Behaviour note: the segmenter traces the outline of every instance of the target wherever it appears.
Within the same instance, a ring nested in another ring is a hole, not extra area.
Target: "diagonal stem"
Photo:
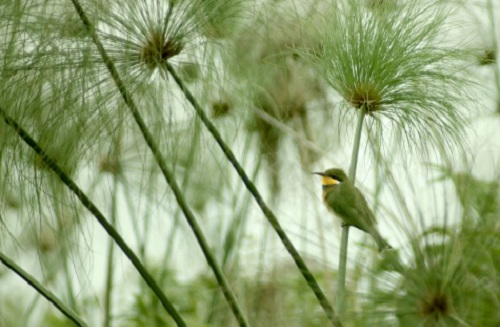
[[[50,290],[46,288],[32,276],[4,254],[5,253],[0,252],[0,261],[11,270],[24,280],[30,285],[40,294],[50,302],[64,315],[69,319],[77,326],[84,327],[88,326],[75,312],[68,307],[54,294]]]
[[[344,225],[342,228],[339,262],[337,285],[337,292],[336,309],[340,317],[342,317],[345,307],[345,290],[346,268],[348,245],[349,225]],[[361,135],[364,119],[366,112],[366,108],[363,104],[359,110],[357,125],[355,133],[355,137],[353,146],[350,166],[349,171],[349,178],[354,185],[355,182],[356,173]]]
[[[4,109],[0,107],[0,114],[8,125],[14,129],[17,134],[32,150],[38,154],[43,161],[78,198],[83,205],[92,213],[99,223],[108,234],[113,239],[123,252],[129,259],[147,284],[158,298],[166,310],[172,317],[178,326],[184,327],[186,324],[177,311],[160,288],[159,286],[143,265],[140,260],[128,246],[125,241],[121,236],[107,220],[106,218],[94,204],[66,173],[54,162],[38,144],[18,123],[8,116]]]
[[[189,207],[185,198],[172,173],[167,167],[166,163],[159,148],[141,115],[131,95],[122,80],[114,64],[97,35],[92,24],[87,16],[78,0],[71,0],[82,22],[87,29],[100,55],[118,89],[125,103],[130,110],[137,125],[147,145],[151,151],[167,183],[174,194],[175,198],[195,236],[208,264],[212,270],[229,306],[240,326],[245,327],[250,326],[241,308],[241,307],[232,291],[226,278],[218,264],[194,215]]]
[[[205,113],[190,91],[180,78],[171,65],[167,62],[167,69],[185,95],[186,99],[190,102],[198,116],[212,135],[227,158],[231,163],[245,185],[254,198],[263,213],[277,234],[286,249],[292,257],[299,270],[302,274],[308,285],[314,293],[327,316],[331,321],[334,326],[341,326],[341,323],[313,275],[307,267],[301,256],[288,237],[281,226],[277,218],[267,205],[254,184],[250,179],[238,161],[230,148],[224,141],[218,130]]]

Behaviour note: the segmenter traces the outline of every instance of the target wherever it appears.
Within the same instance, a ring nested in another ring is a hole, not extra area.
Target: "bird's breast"
[[[334,211],[331,205],[332,204],[328,202],[328,196],[331,191],[332,193],[333,187],[329,187],[331,188],[324,188],[322,194],[323,201],[325,205],[330,212],[334,213]]]

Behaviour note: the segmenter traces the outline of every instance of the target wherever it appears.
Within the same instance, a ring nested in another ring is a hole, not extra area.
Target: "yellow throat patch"
[[[334,185],[339,184],[339,181],[338,181],[331,177],[327,176],[322,176],[322,185],[325,186],[330,185]]]

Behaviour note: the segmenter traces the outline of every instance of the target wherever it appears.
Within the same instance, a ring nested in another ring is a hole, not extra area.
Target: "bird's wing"
[[[369,221],[370,217],[362,208],[365,203],[366,207],[366,200],[360,199],[356,189],[353,186],[344,184],[339,186],[327,194],[327,197],[326,201],[331,205],[333,210],[346,224],[354,226],[368,233],[371,227],[374,224]],[[364,201],[364,203],[360,203],[359,201]],[[351,205],[355,203],[357,204],[355,206]]]
[[[359,189],[355,186],[357,198],[357,201],[359,201],[361,205],[357,206],[359,209],[364,208],[364,210],[363,215],[369,218],[370,223],[373,225],[377,224],[376,218],[373,212],[368,204],[366,199]]]
[[[347,224],[355,227],[366,232],[372,236],[376,242],[380,252],[381,251],[390,247],[383,237],[379,233],[375,225],[376,223],[375,217],[362,193],[353,185],[345,184],[335,187],[325,194],[325,200],[334,212]]]

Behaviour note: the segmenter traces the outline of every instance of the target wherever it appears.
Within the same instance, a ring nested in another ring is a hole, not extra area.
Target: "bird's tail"
[[[377,244],[379,252],[381,252],[384,250],[393,248],[388,244],[388,243],[380,234],[377,229],[373,228],[370,234],[371,234]]]

